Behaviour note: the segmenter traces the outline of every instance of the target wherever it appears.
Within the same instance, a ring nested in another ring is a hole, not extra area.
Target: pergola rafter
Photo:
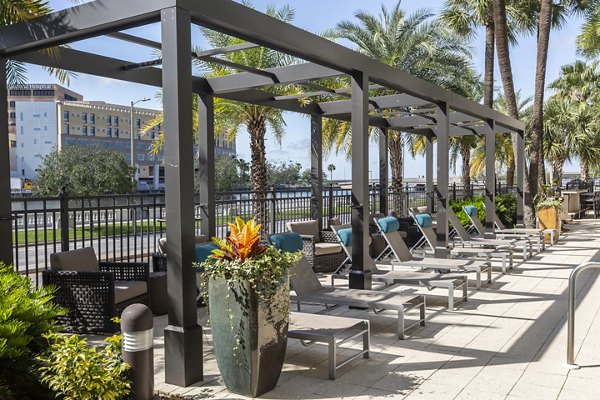
[[[495,132],[517,132],[518,223],[522,223],[523,213],[524,156],[523,123],[517,120],[316,35],[270,17],[230,0],[98,0],[0,29],[0,77],[5,79],[7,58],[41,65],[163,88],[165,144],[165,163],[168,249],[169,323],[165,335],[167,382],[186,386],[202,378],[201,330],[196,324],[191,262],[194,253],[193,206],[192,202],[193,168],[192,95],[198,95],[201,192],[203,215],[202,231],[210,236],[214,233],[214,101],[216,97],[310,115],[311,122],[312,215],[322,223],[322,121],[324,117],[352,122],[352,196],[353,260],[350,287],[361,289],[370,287],[370,275],[363,270],[368,256],[369,193],[368,188],[368,127],[380,127],[380,177],[383,189],[387,187],[387,134],[390,129],[427,136],[426,191],[432,195],[427,202],[432,211],[435,193],[438,216],[436,255],[445,256],[448,233],[446,214],[448,203],[449,137],[465,135],[486,135],[486,231],[493,236]],[[53,58],[40,50],[103,35],[162,51],[162,58],[139,63],[94,54],[62,47],[60,58]],[[12,255],[10,219],[10,198],[6,118],[0,118],[0,160],[4,160],[0,176],[0,217],[0,234],[7,238],[0,247],[0,260],[10,262]],[[261,46],[296,57],[300,63],[286,67],[259,69],[217,57],[236,51],[247,50]],[[195,24],[248,41],[235,46],[193,52],[191,40],[191,27]],[[243,72],[225,76],[204,78],[191,75],[193,58]],[[159,22],[162,30],[160,43],[121,31]],[[310,88],[312,92],[285,97],[268,91],[272,86],[293,84]],[[329,89],[320,82],[339,77],[348,78],[351,88]],[[300,103],[299,99],[319,98],[322,94],[351,97],[347,100]],[[433,148],[434,136],[437,144],[437,187],[434,194]],[[0,85],[0,109],[6,109],[6,85]],[[397,94],[369,95],[374,88]],[[387,198],[382,194],[381,203],[387,205]]]

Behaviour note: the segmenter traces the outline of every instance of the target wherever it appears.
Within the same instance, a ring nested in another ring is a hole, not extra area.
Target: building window
[[[64,94],[64,99],[70,101],[76,101],[77,99],[77,98],[68,94]]]
[[[83,126],[82,129],[82,135],[87,136],[87,126]]]
[[[23,122],[23,114],[24,113],[20,112],[20,121]]]
[[[63,111],[63,121],[69,121],[69,112],[67,111]]]
[[[83,123],[87,123],[87,113],[82,113],[81,115],[81,119]]]
[[[89,123],[91,124],[95,124],[95,114],[91,113],[90,112],[89,119]]]
[[[107,137],[112,137],[112,130],[111,128],[108,128],[106,129]]]
[[[69,130],[69,124],[64,124],[63,128],[64,134],[68,134],[67,135],[70,133]]]
[[[119,118],[118,116],[114,116],[114,124],[115,126],[119,126]]]
[[[108,126],[112,125],[112,115],[111,117],[110,115],[106,117],[106,123]]]
[[[13,107],[14,108],[16,106],[15,101],[10,101],[9,103],[9,107]]]
[[[53,90],[33,90],[33,96],[47,96],[51,97],[55,95],[55,91]]]
[[[14,112],[10,112],[9,116],[11,119],[15,119],[16,117],[16,113]]]
[[[9,95],[12,96],[31,96],[31,90],[12,89],[12,90],[9,91]]]
[[[37,139],[34,139],[34,144],[37,144]]]
[[[136,119],[136,126],[139,130],[141,127],[141,121],[140,119]]]
[[[138,154],[137,157],[138,161],[144,161],[145,159],[145,155],[143,154]]]
[[[117,138],[119,137],[119,130],[118,128],[114,128],[114,137]]]
[[[95,136],[95,127],[91,126],[93,127],[90,127],[90,134],[91,136]]]

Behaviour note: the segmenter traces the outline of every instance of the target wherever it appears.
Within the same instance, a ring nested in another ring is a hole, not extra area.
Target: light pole
[[[136,184],[136,191],[137,189],[137,183],[139,180],[138,164],[135,162],[134,129],[134,108],[135,104],[142,102],[150,101],[150,98],[144,98],[136,101],[131,101],[130,110],[130,154],[131,160],[130,164],[132,168],[135,168],[134,177],[134,181]]]

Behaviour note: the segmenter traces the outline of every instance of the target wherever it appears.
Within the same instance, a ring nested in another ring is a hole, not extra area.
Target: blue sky
[[[313,0],[291,1],[254,0],[254,4],[258,10],[264,10],[268,4],[291,4],[296,10],[295,25],[313,32],[319,32],[334,27],[337,22],[353,18],[356,11],[361,10],[378,13],[382,3],[391,8],[397,0]],[[156,88],[79,74],[70,84],[70,88],[84,95],[86,100],[98,100],[125,105],[134,100],[149,97],[154,100],[143,105],[149,108],[161,109],[160,102],[156,100]],[[274,160],[299,162],[308,168],[310,161],[310,131],[308,118],[288,113],[284,116],[287,123],[286,134],[281,144],[276,143],[272,136],[268,136],[267,141],[268,158]],[[562,65],[570,63],[576,59],[575,46],[575,39],[579,32],[582,21],[577,18],[571,18],[561,31],[552,31],[547,73],[548,82],[558,77]],[[525,96],[533,95],[534,85],[536,42],[534,36],[519,38],[519,44],[511,49],[511,54],[515,85]],[[152,51],[109,38],[87,40],[73,45],[75,48],[133,61],[146,61],[153,58]],[[401,4],[404,11],[411,12],[423,8],[428,9],[437,14],[444,3],[440,0],[406,0]],[[351,169],[343,154],[337,155],[333,152],[324,162],[325,166],[333,162],[337,167],[333,177],[337,179],[349,178]],[[30,83],[56,82],[44,70],[35,66],[28,66],[28,79]],[[474,64],[479,71],[483,71],[483,38],[480,34],[472,43]],[[406,177],[418,177],[424,169],[424,160],[407,158],[405,166]],[[149,39],[157,40],[161,34],[158,25],[130,30],[130,32]],[[248,134],[242,131],[237,140],[238,156],[250,160]],[[372,143],[369,163],[373,178],[378,177],[377,145]],[[75,2],[68,0],[49,0],[50,6],[57,10],[72,6]],[[194,32],[194,40],[199,46],[203,45],[199,32]],[[575,171],[578,165],[567,166],[566,171]],[[498,71],[496,72],[496,86],[501,87]]]

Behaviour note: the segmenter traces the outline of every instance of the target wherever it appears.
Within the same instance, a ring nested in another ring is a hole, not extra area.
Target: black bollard
[[[121,316],[121,330],[124,338],[123,345],[123,359],[131,366],[130,375],[132,379],[132,399],[137,400],[149,400],[153,398],[154,392],[153,345],[153,318],[151,310],[146,306],[142,304],[132,304],[125,309]]]

